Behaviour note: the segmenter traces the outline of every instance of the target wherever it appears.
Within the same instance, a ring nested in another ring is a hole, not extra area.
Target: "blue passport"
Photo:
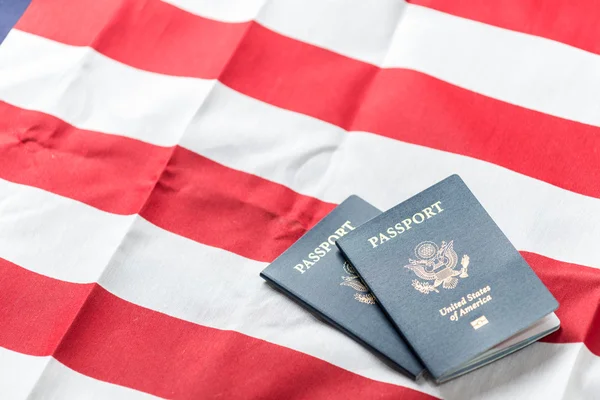
[[[453,175],[363,224],[337,240],[336,244],[350,263],[357,271],[382,308],[437,382],[449,380],[517,350],[558,329],[560,324],[553,311],[558,307],[558,303],[492,219],[458,175]]]
[[[355,271],[344,259],[335,245],[335,241],[353,231],[361,224],[378,215],[380,211],[357,196],[350,196],[261,272],[260,276],[269,282],[323,320],[328,322],[391,363],[404,373],[414,379],[424,371],[424,367],[405,342],[397,333]]]

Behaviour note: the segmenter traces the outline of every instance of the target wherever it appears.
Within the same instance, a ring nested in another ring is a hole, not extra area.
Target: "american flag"
[[[401,0],[33,0],[0,46],[0,398],[5,399],[337,399],[600,399],[600,10],[594,0],[571,2],[527,0],[474,1]],[[355,193],[384,210],[453,173],[459,173],[560,303],[561,331],[513,355],[441,386],[426,380],[414,382],[391,369],[370,352],[267,286],[257,274],[345,197]]]

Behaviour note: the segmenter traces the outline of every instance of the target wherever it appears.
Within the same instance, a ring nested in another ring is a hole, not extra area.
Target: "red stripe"
[[[68,43],[92,45],[101,52],[122,62],[144,69],[163,73],[207,78],[218,76],[223,83],[240,92],[273,105],[312,116],[350,130],[362,130],[412,143],[484,160],[569,190],[600,198],[600,134],[598,128],[544,114],[506,103],[463,89],[414,71],[402,69],[383,69],[276,33],[256,23],[245,26],[235,35],[228,31],[239,25],[210,21],[155,0],[148,0],[140,10],[126,0],[123,7],[111,13],[112,23],[106,28],[82,29],[78,14],[64,12],[67,0],[37,1],[18,24],[18,28]],[[94,9],[86,1],[77,3],[85,15]],[[196,63],[211,63],[215,59],[218,66],[203,67]],[[49,12],[54,18],[41,17]],[[225,68],[222,72],[225,61],[232,55]],[[212,40],[198,40],[206,36]]]
[[[153,188],[169,158],[172,149],[155,146],[129,138],[78,129],[52,116],[34,111],[24,110],[0,101],[0,158],[2,162],[0,177],[7,180],[38,187],[60,195],[81,201],[103,210],[119,214],[133,214],[139,212]]]
[[[302,42],[276,33],[258,24],[250,26],[245,39],[237,49],[226,69],[220,77],[221,82],[240,92],[277,106],[309,115],[336,125],[348,130],[352,128],[354,118],[369,91],[369,86],[381,69],[373,65],[343,56],[325,49]],[[387,88],[390,92],[396,88]]]
[[[223,83],[238,91],[271,104],[312,116],[350,130],[371,132],[407,142],[481,159],[573,191],[600,198],[600,132],[598,128],[544,114],[506,103],[460,88],[415,71],[403,69],[381,69],[274,33],[258,25],[253,25],[220,78]]]
[[[260,261],[271,261],[336,206],[296,192],[284,186],[244,172],[229,168],[181,147],[167,149],[124,137],[80,130],[46,114],[25,110],[0,102],[0,156],[3,161],[0,177],[19,183],[37,187],[80,201],[110,212],[128,214],[139,212],[148,220],[174,233]],[[165,164],[164,172],[159,175]]]
[[[257,260],[266,261],[274,259],[336,206],[295,192],[287,187],[256,176],[226,167],[181,147],[165,148],[120,136],[82,130],[46,114],[22,109],[0,102],[0,178],[46,190],[56,194],[74,199],[112,213],[131,214],[139,213],[151,222],[177,234]]]
[[[181,147],[177,147],[161,178],[140,214],[146,219],[167,230],[205,244],[225,249],[255,260],[270,261],[283,252],[311,227],[336,206],[293,191],[287,187],[244,172],[228,168]]]
[[[38,355],[50,355],[58,342],[79,310],[94,284],[79,284],[66,282],[43,276],[21,268],[0,258],[0,316],[3,322],[0,332],[0,346],[24,353]],[[584,342],[591,351],[600,356],[600,270],[593,268],[558,261],[533,253],[521,252],[536,273],[557,299],[560,304],[557,314],[561,322],[561,330],[543,340],[554,343],[565,343]],[[176,319],[157,312],[150,312],[151,317],[165,326],[156,325],[157,332],[168,331],[170,325],[177,321],[185,326],[194,324]],[[84,309],[85,318],[77,323],[77,330],[86,330],[88,325],[95,326],[94,322],[89,320],[96,318],[96,308],[93,312]],[[122,304],[114,308],[126,310],[133,305],[121,299]],[[154,336],[150,333],[139,336],[138,340],[154,340]],[[94,294],[103,293],[104,289],[95,286]],[[105,324],[104,329],[113,329],[113,325]],[[181,336],[182,343],[186,343],[188,339]],[[96,339],[89,344],[96,344]]]
[[[88,0],[71,1],[67,0],[33,0],[15,28],[67,44],[78,46],[91,46],[107,56],[138,68],[172,75],[195,76],[206,78],[216,78],[219,74],[241,39],[250,23],[223,23],[200,17],[158,0],[135,1],[131,0],[104,0],[100,2]]]
[[[595,53],[600,54],[600,18],[598,2],[592,0],[586,0],[574,2],[551,0],[542,1],[536,0],[497,0],[490,2],[471,0],[448,1],[442,0],[406,0],[409,2],[458,16],[512,30],[543,37],[554,40]]]
[[[93,288],[94,284],[75,284],[57,280],[36,274],[0,258],[0,346],[26,354],[43,356],[51,354],[56,348]]]
[[[110,212],[128,214],[139,212],[150,221],[168,230],[206,244],[226,249],[246,257],[262,261],[272,260],[332,209],[334,205],[293,191],[287,187],[241,171],[231,169],[183,148],[167,149],[124,137],[82,130],[71,126],[49,115],[22,109],[0,102],[0,155],[3,161],[0,177],[19,183],[37,187],[80,201]],[[418,139],[418,132],[404,131]],[[164,174],[159,175],[166,163]]]
[[[417,391],[368,379],[299,352],[238,333],[205,327],[149,310],[118,298],[96,284],[77,284],[60,281],[39,275],[0,259],[0,346],[23,353],[42,356],[51,355],[74,370],[97,379],[129,387],[167,398],[179,399],[217,397],[230,399],[265,398],[283,399],[306,398],[351,398],[358,396],[389,399],[434,399]]]
[[[281,399],[304,398],[308,399],[331,398],[375,397],[389,399],[432,399],[428,395],[406,388],[371,380],[339,368],[313,357],[232,331],[224,331],[193,324],[128,303],[97,286],[54,356],[62,363],[86,375],[168,398],[198,398],[217,397],[230,399],[266,398]]]
[[[600,356],[600,270],[593,268],[558,261],[528,252],[521,252],[525,259],[550,290],[558,301],[560,305],[556,313],[561,321],[561,330],[542,340],[553,343],[584,342],[591,351]]]

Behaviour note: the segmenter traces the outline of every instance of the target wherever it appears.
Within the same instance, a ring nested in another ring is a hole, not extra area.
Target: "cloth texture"
[[[600,399],[600,40],[600,12],[594,0],[571,2],[524,0],[473,1],[401,0],[32,0],[18,21],[15,14],[25,2],[1,2],[0,33],[9,32],[0,46],[0,398],[7,399],[437,399]],[[429,378],[411,382],[364,348],[268,286],[258,273],[346,197],[355,193],[384,211],[453,173],[458,173],[559,302],[560,330],[521,351],[446,384],[436,386]]]

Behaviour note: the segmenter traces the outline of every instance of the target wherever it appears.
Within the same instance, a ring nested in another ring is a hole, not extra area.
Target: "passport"
[[[356,196],[351,196],[339,205],[261,272],[260,276],[320,318],[326,321],[394,365],[402,372],[415,379],[424,371],[424,367],[403,339],[399,336],[353,268],[346,262],[335,245],[335,241],[353,231],[360,225],[381,213],[378,209]]]
[[[372,219],[337,240],[336,244],[370,290],[384,311],[438,383],[451,379],[511,353],[558,329],[560,323],[553,311],[558,307],[558,303],[495,223],[459,176],[453,175]]]

